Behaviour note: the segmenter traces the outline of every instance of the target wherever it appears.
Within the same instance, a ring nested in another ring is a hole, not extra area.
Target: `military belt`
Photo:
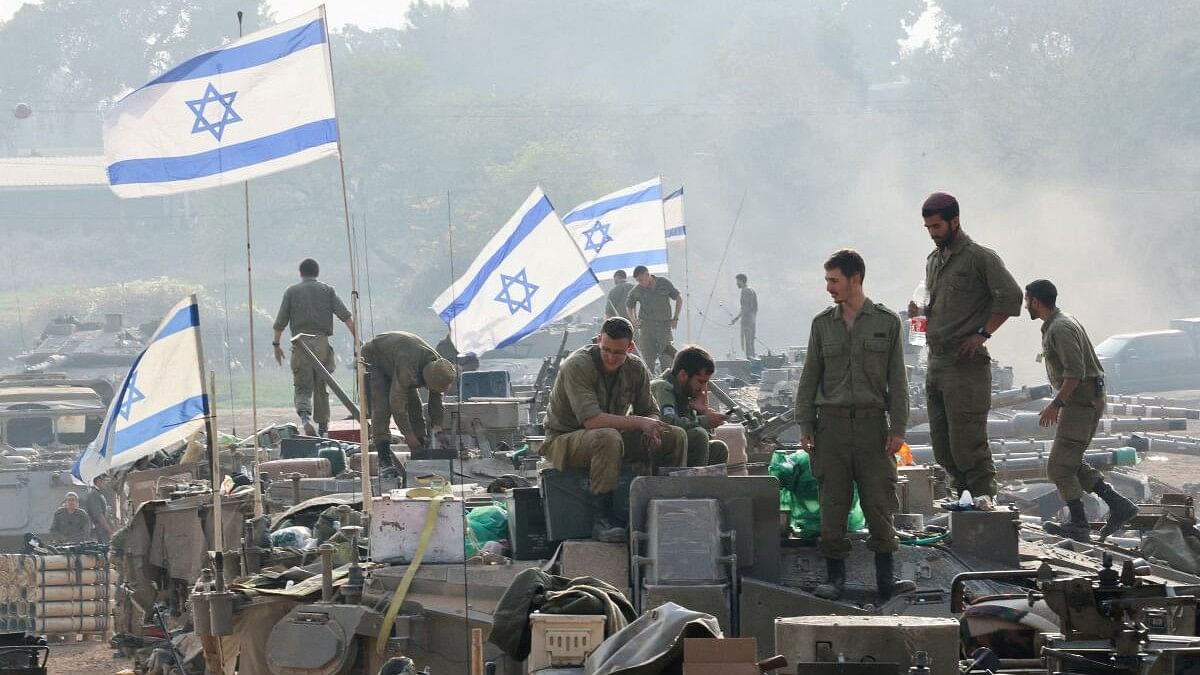
[[[818,416],[846,418],[854,419],[859,418],[882,417],[885,413],[884,409],[865,407],[833,406],[820,406]]]

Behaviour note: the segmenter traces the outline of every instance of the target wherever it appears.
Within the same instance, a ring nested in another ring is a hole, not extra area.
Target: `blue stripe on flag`
[[[639,265],[667,264],[668,256],[666,249],[635,252],[598,257],[589,262],[592,271],[597,273],[625,269]]]
[[[665,235],[667,239],[676,238],[682,238],[686,236],[686,226],[680,226],[678,227],[670,228],[665,231]]]
[[[661,200],[661,184],[656,184],[639,192],[612,198],[598,202],[587,207],[567,214],[563,220],[563,224],[586,220],[590,220],[616,209],[651,200]]]
[[[561,291],[557,297],[541,312],[527,324],[509,337],[499,342],[495,348],[499,349],[514,344],[556,317],[563,309],[580,295],[596,285],[598,281],[592,271],[586,270],[582,275]]]
[[[198,306],[193,304],[179,310],[161,329],[159,333],[154,337],[153,343],[179,332],[183,331],[199,326]]]
[[[114,435],[110,456],[114,457],[125,451],[148,441],[175,427],[207,414],[208,406],[206,395],[197,395],[149,416],[130,426],[117,431]]]
[[[159,76],[145,85],[141,89],[159,84],[203,78],[258,66],[284,57],[297,51],[326,42],[323,20],[317,19],[303,26],[244,45],[211,51],[194,57]]]
[[[439,315],[448,324],[471,304],[486,282],[496,271],[499,266],[527,236],[537,228],[553,210],[548,198],[544,197],[527,211],[514,231],[503,244],[488,259],[481,267],[475,276],[458,297],[449,304]]]
[[[201,153],[186,156],[125,160],[109,165],[107,171],[110,185],[170,182],[204,177],[264,162],[337,141],[337,130],[335,120],[331,118],[301,125],[285,131]]]
[[[680,188],[673,192],[663,199],[663,201],[669,201],[672,199],[682,196],[684,188],[681,186]]]

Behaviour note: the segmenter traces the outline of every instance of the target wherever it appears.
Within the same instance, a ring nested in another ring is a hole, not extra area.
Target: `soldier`
[[[93,487],[89,489],[84,498],[82,504],[83,509],[88,515],[91,520],[96,541],[103,543],[108,543],[115,529],[112,525],[112,518],[110,510],[110,505],[104,493],[105,489],[109,482],[109,475],[101,474],[94,479]]]
[[[393,477],[398,474],[401,467],[391,451],[389,418],[393,419],[410,451],[424,448],[428,440],[422,403],[417,390],[422,387],[428,389],[428,409],[432,434],[440,433],[443,422],[442,396],[454,381],[457,374],[453,363],[439,356],[436,350],[420,337],[411,333],[396,331],[381,333],[363,346],[362,354],[367,370],[372,443],[379,457],[382,475]]]
[[[915,588],[911,581],[894,582],[894,554],[899,545],[891,518],[899,507],[896,489],[898,478],[895,455],[903,445],[909,411],[899,316],[882,305],[873,303],[864,294],[865,263],[858,252],[845,248],[834,253],[824,264],[826,287],[835,304],[818,314],[812,321],[806,357],[796,395],[795,418],[801,430],[801,445],[810,455],[813,474],[820,482],[821,530],[819,548],[827,563],[827,580],[813,592],[820,597],[831,600],[840,597],[845,581],[845,561],[851,549],[846,530],[856,484],[869,531],[868,548],[875,553],[877,589],[882,600]]]
[[[1083,460],[1083,455],[1090,444],[1106,405],[1104,372],[1086,331],[1077,320],[1057,307],[1057,288],[1049,280],[1036,280],[1025,287],[1026,307],[1032,320],[1042,320],[1042,356],[1049,381],[1057,391],[1055,398],[1041,411],[1040,424],[1044,427],[1057,425],[1047,467],[1047,478],[1055,484],[1071,515],[1066,523],[1045,522],[1043,526],[1047,532],[1085,542],[1089,540],[1090,528],[1082,499],[1083,492],[1093,492],[1109,506],[1107,521],[1100,533],[1101,542],[1138,514],[1135,504],[1118,493],[1104,480],[1102,474]]]
[[[637,285],[629,291],[626,302],[627,311],[632,316],[637,305],[641,305],[632,321],[634,327],[640,330],[641,342],[638,349],[647,367],[654,371],[658,362],[663,370],[670,368],[670,361],[662,358],[664,351],[675,352],[672,343],[672,330],[677,328],[683,302],[681,294],[668,279],[650,274],[646,266],[640,265],[634,268],[634,275]],[[672,313],[670,302],[673,298],[675,306]]]
[[[726,463],[728,459],[728,446],[722,441],[713,439],[710,431],[725,423],[728,416],[708,408],[708,382],[715,370],[714,360],[705,350],[696,346],[688,346],[677,352],[672,369],[651,382],[651,391],[660,409],[660,418],[666,423],[684,430],[687,436],[687,450],[686,465],[690,467],[706,466]]]
[[[756,319],[758,308],[756,292],[747,285],[748,278],[744,273],[740,273],[735,276],[735,282],[740,290],[739,307],[739,313],[731,320],[730,326],[741,320],[740,332],[743,349],[747,359],[754,359],[756,355]]]
[[[273,348],[276,361],[281,364],[284,357],[281,345],[281,337],[285,327],[289,327],[293,337],[301,334],[309,336],[301,339],[331,373],[335,366],[334,354],[329,344],[329,338],[333,333],[333,317],[340,319],[354,338],[355,327],[351,314],[332,287],[319,281],[319,263],[311,258],[306,258],[299,265],[301,281],[285,290],[274,324]],[[307,358],[295,355],[297,347],[293,346],[291,366],[293,378],[295,408],[306,434],[323,436],[327,433],[330,416],[328,394],[325,382]],[[318,428],[312,427],[314,418]]]
[[[54,514],[50,533],[57,542],[64,543],[77,543],[91,540],[93,527],[91,520],[85,511],[80,508],[79,495],[75,492],[68,492],[65,496],[63,504]]]
[[[606,300],[605,317],[610,318],[614,316],[620,316],[627,319],[631,318],[626,303],[630,290],[635,286],[628,282],[626,272],[618,269],[613,276],[614,286],[609,292]]]
[[[612,495],[623,460],[649,458],[651,465],[679,466],[686,451],[687,433],[660,420],[650,389],[649,374],[641,360],[631,353],[633,330],[629,321],[619,316],[605,320],[596,342],[577,350],[563,361],[550,393],[545,424],[546,436],[541,452],[557,470],[589,469],[594,512],[593,538],[604,542],[618,542],[627,540],[626,530],[617,524]]]
[[[910,301],[909,317],[927,315],[928,364],[926,386],[931,440],[936,461],[948,472],[957,491],[969,490],[978,509],[993,510],[996,491],[995,471],[987,435],[987,419],[991,401],[991,359],[984,344],[1010,316],[1020,315],[1022,291],[995,251],[977,244],[961,230],[958,201],[946,193],[933,193],[921,207],[926,229],[937,248],[927,257],[925,285],[930,294],[929,306],[921,307]]]

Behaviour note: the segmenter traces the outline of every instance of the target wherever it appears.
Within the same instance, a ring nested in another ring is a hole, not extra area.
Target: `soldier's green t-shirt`
[[[630,292],[635,285],[629,282],[624,282],[616,285],[609,291],[607,298],[605,312],[606,316],[620,316],[628,319],[630,316],[629,309],[626,304]]]
[[[285,291],[273,327],[280,331],[289,326],[293,336],[298,334],[333,335],[333,316],[344,322],[350,318],[351,314],[332,287],[319,281],[315,278],[305,278]]]
[[[1056,308],[1042,325],[1043,359],[1049,381],[1056,390],[1061,388],[1064,380],[1068,378],[1081,379],[1103,376],[1104,372],[1098,357],[1084,328],[1073,316]]]
[[[637,285],[631,289],[626,300],[626,305],[631,314],[633,309],[640,304],[637,316],[642,321],[670,321],[674,319],[673,301],[681,296],[676,288],[667,278],[654,276],[655,282],[653,289]]]
[[[903,436],[906,430],[909,413],[909,400],[899,316],[884,306],[867,300],[851,329],[847,331],[840,304],[830,307],[818,314],[812,321],[806,357],[795,399],[795,418],[803,435],[813,435],[819,407],[824,406],[874,408],[888,411],[890,435]]]
[[[945,250],[936,250],[928,256],[926,267],[926,287],[930,292],[930,302],[926,309],[928,319],[926,335],[931,357],[956,356],[962,340],[984,327],[992,314],[1019,316],[1023,297],[1022,290],[994,251],[976,243],[961,231],[954,242]]]
[[[617,371],[612,374],[604,374],[599,345],[588,345],[574,352],[563,361],[550,393],[545,424],[547,441],[555,436],[583,429],[584,421],[599,414],[655,416],[657,411],[649,386],[649,373],[640,358],[631,354]]]

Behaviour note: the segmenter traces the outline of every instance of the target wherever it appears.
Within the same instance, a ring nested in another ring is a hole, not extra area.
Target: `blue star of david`
[[[523,267],[516,275],[512,276],[501,274],[502,290],[495,298],[496,301],[506,304],[511,314],[515,314],[519,309],[532,313],[532,296],[538,290],[539,286],[529,283],[527,279],[526,271]],[[519,300],[513,297],[512,292],[514,286],[524,289],[524,297]]]
[[[212,83],[208,83],[203,97],[199,99],[186,101],[187,105],[196,117],[192,130],[193,134],[205,131],[210,132],[217,141],[221,141],[226,125],[244,120],[231,107],[238,92],[234,91],[223,94],[218,92]],[[205,115],[205,108],[210,103],[219,104],[222,108],[220,120],[211,123]]]
[[[594,251],[598,254],[606,244],[614,240],[609,234],[610,225],[597,220],[593,224],[589,229],[582,232],[586,239],[584,247],[584,251]]]
[[[145,399],[144,395],[136,386],[136,381],[137,373],[134,372],[126,389],[119,408],[119,413],[123,419],[128,420],[130,416],[133,405]]]

